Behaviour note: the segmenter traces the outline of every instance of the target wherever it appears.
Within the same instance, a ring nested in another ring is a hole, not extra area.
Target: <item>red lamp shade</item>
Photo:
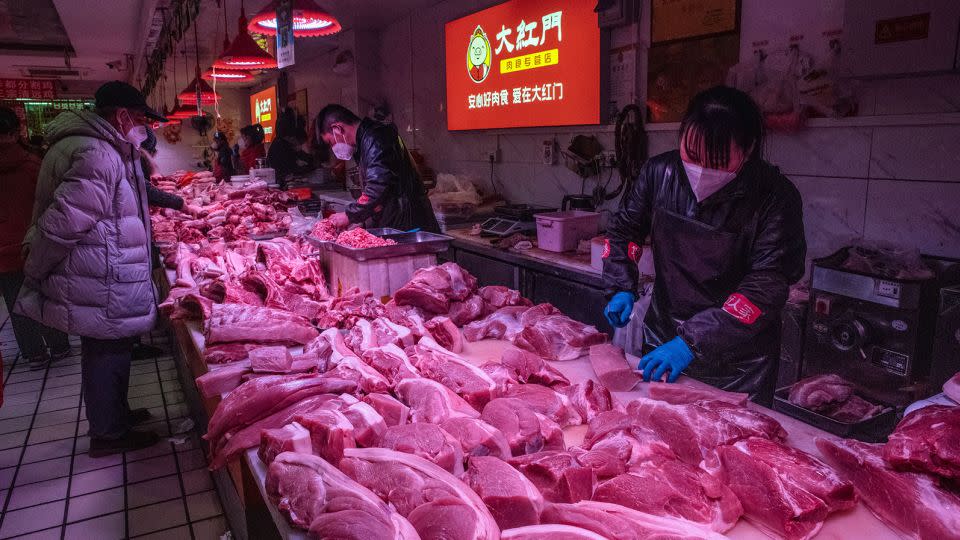
[[[197,101],[198,87],[199,89],[200,105],[212,105],[219,101],[220,97],[210,86],[210,85],[199,76],[199,67],[198,74],[188,86],[177,96],[180,101],[187,105],[191,105],[195,106]]]
[[[335,17],[320,8],[311,0],[293,0],[293,28],[295,37],[315,37],[333,35],[342,29],[341,25]],[[278,6],[278,0],[273,0],[250,20],[248,28],[250,32],[271,35],[277,35],[277,25],[276,10]]]
[[[191,106],[185,105],[179,105],[166,115],[169,120],[174,121],[191,118],[197,114],[197,109],[195,105]]]
[[[212,67],[202,74],[202,79],[209,80],[216,80],[219,84],[233,82],[243,82],[252,80],[255,77],[249,72],[244,70],[230,69],[225,69]]]
[[[247,31],[247,20],[242,8],[239,20],[239,30],[238,34],[231,44],[224,51],[212,65],[219,69],[269,69],[277,67],[276,59],[259,47]]]

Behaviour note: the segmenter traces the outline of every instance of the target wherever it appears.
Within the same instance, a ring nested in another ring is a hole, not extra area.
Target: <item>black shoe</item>
[[[97,458],[119,453],[137,450],[150,447],[159,442],[160,438],[156,433],[131,430],[123,437],[119,439],[107,439],[91,438],[88,455],[93,458]]]
[[[69,346],[65,350],[59,351],[50,351],[50,358],[51,362],[56,362],[65,358],[71,355],[72,350]]]
[[[134,347],[132,354],[132,360],[139,360],[159,357],[164,354],[164,350],[150,345],[139,344]]]
[[[29,359],[25,358],[28,362],[31,370],[38,371],[46,368],[49,364],[49,359],[45,355],[41,355],[41,356]]]
[[[139,425],[151,419],[152,416],[148,409],[144,408],[139,408],[130,410],[128,418],[131,426]]]

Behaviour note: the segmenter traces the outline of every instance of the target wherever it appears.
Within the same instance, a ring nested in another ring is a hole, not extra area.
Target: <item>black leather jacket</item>
[[[365,117],[357,128],[357,160],[363,185],[363,194],[358,201],[347,206],[346,213],[352,223],[361,223],[369,220],[372,227],[388,227],[404,230],[419,228],[426,231],[439,232],[439,227],[424,186],[415,168],[407,150],[395,127]]]
[[[654,347],[680,335],[698,357],[689,371],[708,373],[709,382],[749,392],[771,373],[755,374],[753,383],[728,385],[726,381],[749,370],[741,365],[746,360],[771,362],[774,375],[779,345],[780,315],[787,298],[789,286],[803,277],[806,251],[800,194],[792,183],[773,166],[759,159],[749,161],[734,180],[699,204],[695,198],[677,150],[653,157],[645,164],[631,192],[624,195],[621,206],[608,229],[609,253],[604,262],[603,272],[608,294],[637,290],[639,247],[651,234],[656,276],[652,301],[644,321],[645,347]]]

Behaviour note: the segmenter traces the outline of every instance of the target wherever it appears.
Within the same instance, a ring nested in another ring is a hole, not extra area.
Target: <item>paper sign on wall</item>
[[[512,0],[448,23],[445,28],[448,130],[591,124],[600,122],[600,33],[592,2],[580,0]]]

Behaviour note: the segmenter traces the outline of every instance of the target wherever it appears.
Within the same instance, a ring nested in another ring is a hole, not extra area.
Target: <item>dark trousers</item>
[[[45,356],[48,347],[53,354],[69,350],[69,342],[66,334],[58,330],[49,328],[42,324],[27,317],[13,313],[16,300],[24,278],[22,272],[14,272],[10,273],[0,273],[0,294],[2,294],[10,316],[16,340],[22,356],[28,360],[39,359]]]
[[[128,338],[105,340],[81,337],[81,357],[83,396],[86,407],[86,415],[89,422],[89,434],[91,438],[116,439],[125,436],[130,429],[127,395],[133,346],[136,338]]]

